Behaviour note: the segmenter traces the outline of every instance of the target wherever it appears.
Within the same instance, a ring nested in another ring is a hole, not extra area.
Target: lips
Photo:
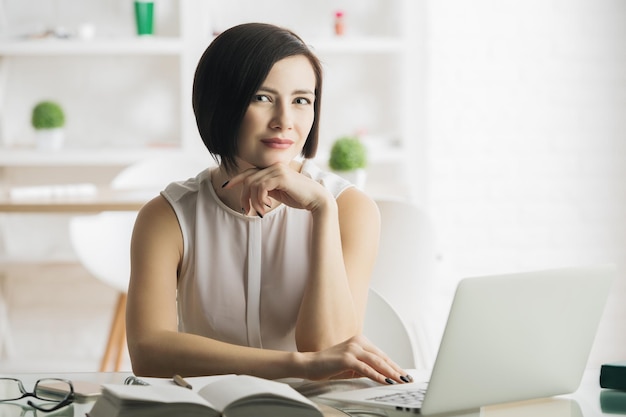
[[[268,138],[266,139],[262,139],[261,142],[265,145],[271,148],[278,149],[284,149],[289,148],[292,144],[293,146],[294,141],[290,139],[276,138]]]

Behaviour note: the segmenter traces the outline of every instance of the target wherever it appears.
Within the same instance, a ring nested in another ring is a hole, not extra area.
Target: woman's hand
[[[251,208],[260,214],[264,214],[271,205],[270,197],[291,207],[314,211],[322,205],[334,200],[329,192],[320,184],[283,163],[278,163],[262,169],[254,168],[248,169],[231,178],[223,188],[230,189],[238,185],[242,186],[240,201],[243,212],[248,212]]]
[[[339,379],[366,377],[383,384],[410,382],[412,378],[396,364],[383,352],[375,346],[365,337],[361,335],[357,335],[339,344],[318,352],[305,352],[305,373],[307,379],[316,380]]]

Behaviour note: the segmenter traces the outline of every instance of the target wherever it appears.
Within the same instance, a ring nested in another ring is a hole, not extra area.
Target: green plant
[[[348,171],[366,167],[367,161],[367,154],[365,146],[357,137],[352,136],[340,137],[335,141],[331,149],[329,163],[330,168],[336,171]]]
[[[50,101],[44,101],[37,103],[33,109],[31,121],[33,127],[38,130],[41,129],[50,129],[63,127],[65,123],[65,116],[62,108],[58,103]]]

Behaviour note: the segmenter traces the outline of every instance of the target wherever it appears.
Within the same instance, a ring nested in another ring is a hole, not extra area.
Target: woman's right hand
[[[412,378],[396,364],[383,352],[362,335],[357,335],[341,343],[317,352],[304,352],[305,362],[305,368],[306,378],[312,380],[322,380],[366,377],[383,384],[410,382]]]

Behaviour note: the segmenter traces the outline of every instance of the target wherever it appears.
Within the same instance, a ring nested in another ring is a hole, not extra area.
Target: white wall
[[[428,175],[429,192],[425,202],[434,218],[439,240],[441,259],[448,272],[440,285],[446,297],[456,280],[462,276],[608,262],[624,266],[626,258],[626,189],[623,184],[626,167],[626,2],[619,0],[437,0],[428,2],[428,61],[427,105]],[[623,332],[626,308],[626,284],[621,273],[612,295],[592,359],[594,363],[626,357],[626,336]]]
[[[624,268],[626,251],[626,189],[621,183],[626,167],[626,2],[615,0],[435,0],[422,2],[427,16],[415,20],[426,25],[426,114],[417,114],[414,120],[425,121],[425,141],[420,138],[414,159],[427,167],[417,167],[418,202],[430,211],[437,233],[441,266],[433,317],[441,324],[456,280],[462,276],[612,261]],[[68,351],[85,363],[83,370],[96,369],[115,298],[113,292],[77,271],[46,271],[50,279],[40,280],[36,268],[32,278],[9,278],[6,283],[17,358],[21,367],[39,352],[49,352],[54,361],[66,358]],[[611,298],[592,358],[592,364],[626,358],[626,336],[622,330],[626,314],[626,282],[622,274]],[[67,295],[55,295],[55,288],[69,288]],[[84,301],[76,306],[69,294]],[[0,369],[12,369],[10,361]],[[66,313],[79,310],[79,316]]]

